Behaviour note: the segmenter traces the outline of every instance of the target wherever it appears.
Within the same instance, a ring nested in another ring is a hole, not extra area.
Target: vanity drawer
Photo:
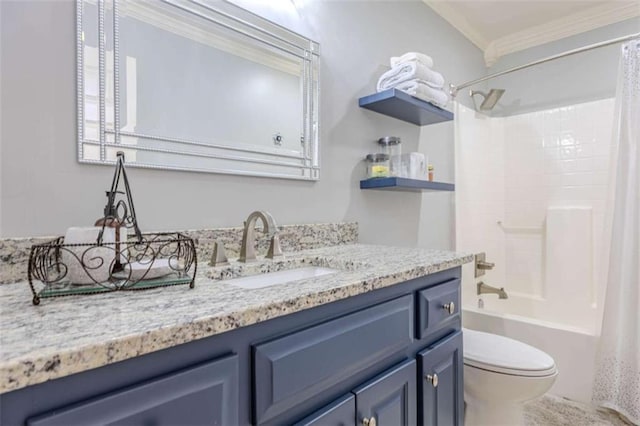
[[[423,290],[418,292],[417,297],[418,302],[417,307],[418,313],[416,330],[417,338],[421,339],[425,337],[434,330],[447,321],[459,317],[460,303],[460,279],[455,279]]]
[[[204,424],[231,425],[238,423],[239,396],[239,385],[238,381],[239,367],[237,355],[232,355],[159,377],[65,407],[26,420],[27,426],[41,426],[110,425],[114,424],[125,425],[200,425]]]
[[[352,376],[374,365],[404,348],[413,341],[414,302],[411,294],[392,300],[254,347],[254,423],[263,423]]]

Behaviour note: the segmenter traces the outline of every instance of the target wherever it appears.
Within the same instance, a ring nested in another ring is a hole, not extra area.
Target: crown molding
[[[440,0],[421,0],[427,5],[453,26],[475,45],[483,51],[485,51],[489,45],[489,41],[480,34],[466,19],[466,18],[457,12],[447,4],[447,2]]]
[[[491,66],[501,57],[506,55],[582,33],[628,19],[640,16],[640,2],[609,2],[611,3],[596,6],[580,12],[536,26],[530,27],[526,29],[492,41],[484,50],[486,66]]]

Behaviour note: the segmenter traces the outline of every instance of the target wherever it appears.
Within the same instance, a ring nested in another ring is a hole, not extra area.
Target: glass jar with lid
[[[367,179],[385,177],[389,177],[390,173],[389,162],[389,156],[384,153],[378,153],[374,154],[369,154],[366,156],[367,172],[366,177]]]
[[[379,152],[385,154],[389,155],[390,175],[393,176],[399,176],[401,172],[401,157],[402,153],[401,142],[401,138],[394,136],[388,136],[378,139]]]

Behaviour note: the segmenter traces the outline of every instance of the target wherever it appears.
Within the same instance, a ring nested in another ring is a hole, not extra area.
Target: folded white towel
[[[419,62],[408,62],[399,65],[384,73],[379,79],[377,85],[377,91],[380,92],[395,87],[400,83],[410,80],[419,79],[429,83],[433,88],[442,88],[444,85],[444,77],[439,73],[430,69]]]
[[[432,68],[434,64],[433,59],[429,56],[425,54],[417,52],[409,52],[404,54],[399,57],[390,57],[390,66],[394,67],[401,63],[416,61],[420,62],[427,67]]]
[[[443,108],[447,107],[449,100],[449,96],[443,89],[435,89],[431,87],[423,81],[419,80],[410,80],[398,84],[395,88],[423,100]]]

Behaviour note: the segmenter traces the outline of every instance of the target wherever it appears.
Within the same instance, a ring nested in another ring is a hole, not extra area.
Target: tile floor
[[[549,395],[546,395],[540,399],[532,402],[527,405],[525,409],[525,426],[532,426],[628,426],[633,425],[611,410],[598,409],[566,399]]]

